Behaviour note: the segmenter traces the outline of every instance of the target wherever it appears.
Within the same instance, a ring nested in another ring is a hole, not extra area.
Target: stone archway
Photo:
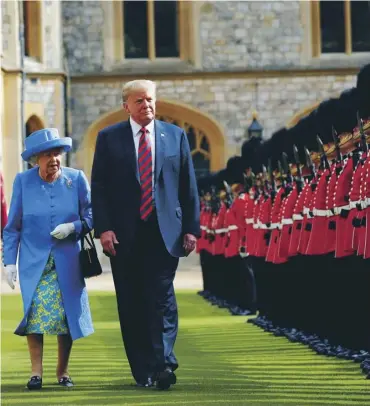
[[[223,168],[225,164],[225,141],[222,128],[212,117],[191,106],[174,101],[164,100],[157,100],[157,107],[156,118],[165,121],[178,125],[186,130],[193,158],[195,168],[198,175],[219,170]],[[77,155],[77,160],[78,166],[83,168],[85,173],[90,177],[96,140],[97,135],[99,131],[108,126],[124,120],[128,120],[128,115],[121,107],[105,114],[99,118],[90,126],[85,134],[83,141]]]
[[[45,127],[43,122],[39,117],[35,115],[31,115],[26,122],[26,137],[27,137],[32,133],[35,131],[42,129]]]
[[[295,126],[301,119],[309,114],[320,105],[321,101],[318,101],[300,110],[287,122],[286,127],[286,128],[290,128]]]
[[[43,121],[36,115],[31,115],[26,122],[26,137],[27,137],[34,132],[41,129],[45,128]],[[32,168],[32,166],[31,164],[27,164],[28,169]]]

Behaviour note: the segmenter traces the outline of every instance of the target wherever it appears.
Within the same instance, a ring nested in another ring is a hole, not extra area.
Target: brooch
[[[66,178],[66,184],[68,188],[72,188],[72,180],[70,178]]]

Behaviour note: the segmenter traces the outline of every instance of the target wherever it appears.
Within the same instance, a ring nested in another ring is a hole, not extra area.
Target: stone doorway
[[[175,124],[186,130],[190,147],[197,176],[199,176],[222,169],[225,164],[225,140],[222,128],[212,117],[191,106],[179,102],[163,100],[158,100],[156,118],[160,120]],[[96,140],[99,131],[106,127],[129,118],[121,107],[104,115],[97,119],[89,128],[86,133],[80,149],[77,154],[76,160],[78,166],[83,168],[84,172],[90,177]]]

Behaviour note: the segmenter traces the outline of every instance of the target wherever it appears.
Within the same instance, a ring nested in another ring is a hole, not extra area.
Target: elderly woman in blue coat
[[[27,384],[28,389],[41,389],[43,369],[42,365],[43,345],[43,334],[57,334],[58,346],[58,361],[56,372],[58,383],[62,386],[74,386],[67,369],[73,340],[90,335],[94,332],[85,284],[79,265],[80,235],[92,228],[92,214],[90,202],[90,190],[86,177],[82,171],[60,166],[62,153],[71,150],[72,138],[60,138],[57,129],[50,128],[34,132],[25,141],[25,151],[21,154],[24,160],[35,164],[33,168],[17,175],[14,182],[8,222],[4,230],[4,260],[6,279],[13,290],[17,275],[17,256],[19,251],[18,261],[20,286],[23,300],[24,316],[15,332],[16,335],[27,336],[32,368],[31,377]]]

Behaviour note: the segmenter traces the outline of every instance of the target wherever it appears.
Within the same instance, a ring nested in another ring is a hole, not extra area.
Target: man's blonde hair
[[[127,102],[127,100],[131,92],[139,90],[150,91],[148,90],[153,90],[155,97],[156,91],[156,83],[152,81],[148,80],[135,80],[128,82],[123,86],[122,95],[122,101],[123,103]]]

